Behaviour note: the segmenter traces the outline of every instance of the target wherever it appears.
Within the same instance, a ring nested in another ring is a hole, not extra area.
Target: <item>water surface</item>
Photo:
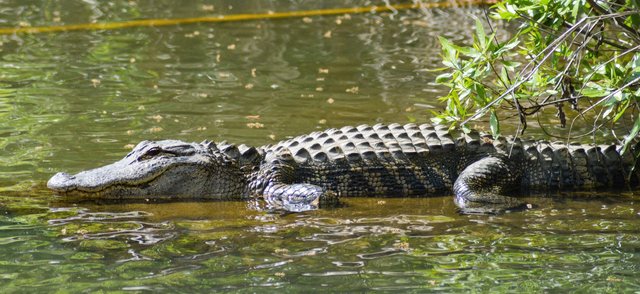
[[[289,291],[438,291],[445,292],[490,291],[529,292],[558,291],[630,292],[640,290],[640,223],[635,193],[565,193],[542,199],[531,199],[539,208],[497,216],[458,215],[450,196],[421,199],[363,198],[347,199],[343,207],[297,214],[281,215],[257,211],[245,202],[114,203],[73,203],[54,195],[44,188],[45,181],[57,171],[75,172],[116,161],[140,140],[170,138],[191,141],[212,140],[261,145],[320,129],[365,123],[424,122],[443,106],[435,99],[446,90],[433,84],[434,70],[441,66],[436,36],[445,35],[461,43],[472,39],[474,17],[483,17],[481,9],[472,7],[222,23],[5,36],[0,36],[0,285],[5,292],[186,291],[234,290],[242,292]],[[0,25],[7,27],[120,21],[137,19],[194,17],[215,14],[258,13],[372,5],[367,1],[182,1],[179,6],[173,1],[49,1],[7,1],[0,10]],[[541,135],[533,126],[531,134]]]

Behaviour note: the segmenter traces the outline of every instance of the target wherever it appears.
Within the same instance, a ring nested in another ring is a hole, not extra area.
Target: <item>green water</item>
[[[0,292],[206,292],[217,291],[258,292],[363,292],[372,290],[414,292],[640,292],[640,208],[634,192],[609,194],[567,193],[530,200],[539,206],[533,210],[496,216],[458,215],[450,196],[424,199],[346,199],[344,207],[287,215],[276,215],[254,210],[245,202],[134,204],[71,203],[48,192],[43,183],[57,171],[75,172],[116,161],[140,140],[167,138],[195,141],[209,139],[259,145],[320,129],[360,123],[426,121],[431,111],[441,108],[436,98],[444,89],[433,85],[434,69],[440,67],[436,35],[444,35],[459,41],[470,40],[475,16],[483,17],[479,8],[465,8],[243,22],[26,35],[0,36]],[[371,5],[369,1],[180,1],[87,1],[38,1],[12,0],[0,5],[0,26],[65,24],[295,10]]]

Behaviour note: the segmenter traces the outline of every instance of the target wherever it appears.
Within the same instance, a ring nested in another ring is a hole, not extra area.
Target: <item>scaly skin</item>
[[[525,205],[518,199],[507,195],[519,192],[634,186],[638,183],[638,173],[632,170],[634,162],[632,154],[621,156],[617,145],[600,146],[551,144],[543,141],[495,140],[489,135],[481,135],[476,132],[453,139],[443,126],[399,124],[373,126],[346,127],[317,132],[259,148],[223,143],[188,143],[172,140],[153,142],[143,141],[123,159],[111,165],[71,175],[59,172],[49,180],[48,187],[60,193],[104,199],[161,198],[218,199],[248,199],[261,196],[273,208],[295,211],[316,209],[318,205],[335,203],[339,197],[360,196],[428,196],[454,193],[456,204],[466,213],[494,213]]]

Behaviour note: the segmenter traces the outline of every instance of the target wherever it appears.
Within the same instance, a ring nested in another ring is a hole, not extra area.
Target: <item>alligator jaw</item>
[[[47,187],[57,193],[63,195],[91,196],[95,197],[100,196],[109,196],[109,191],[118,190],[138,190],[138,193],[143,192],[139,189],[135,189],[156,180],[157,175],[151,177],[146,179],[136,179],[135,183],[131,182],[127,184],[116,182],[93,182],[96,183],[100,183],[103,185],[92,185],[88,184],[87,178],[93,180],[101,178],[100,173],[90,174],[95,170],[91,170],[77,175],[72,175],[62,172],[55,174],[47,183]]]
[[[135,198],[141,196],[146,196],[163,194],[167,191],[144,191],[146,187],[167,171],[185,164],[178,161],[173,161],[169,163],[166,159],[153,160],[141,162],[131,158],[126,157],[121,160],[105,166],[81,172],[73,175],[62,172],[55,174],[47,183],[48,188],[59,194],[68,195],[74,195],[91,197],[122,198]]]

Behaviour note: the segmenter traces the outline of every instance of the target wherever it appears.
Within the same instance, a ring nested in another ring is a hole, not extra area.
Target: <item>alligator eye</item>
[[[154,147],[145,152],[145,155],[150,156],[150,157],[155,156],[161,153],[162,151],[161,149],[157,147]]]
[[[162,149],[157,147],[153,147],[146,151],[143,155],[138,158],[139,161],[143,160],[147,160],[152,158],[156,156],[161,153],[162,153]]]

